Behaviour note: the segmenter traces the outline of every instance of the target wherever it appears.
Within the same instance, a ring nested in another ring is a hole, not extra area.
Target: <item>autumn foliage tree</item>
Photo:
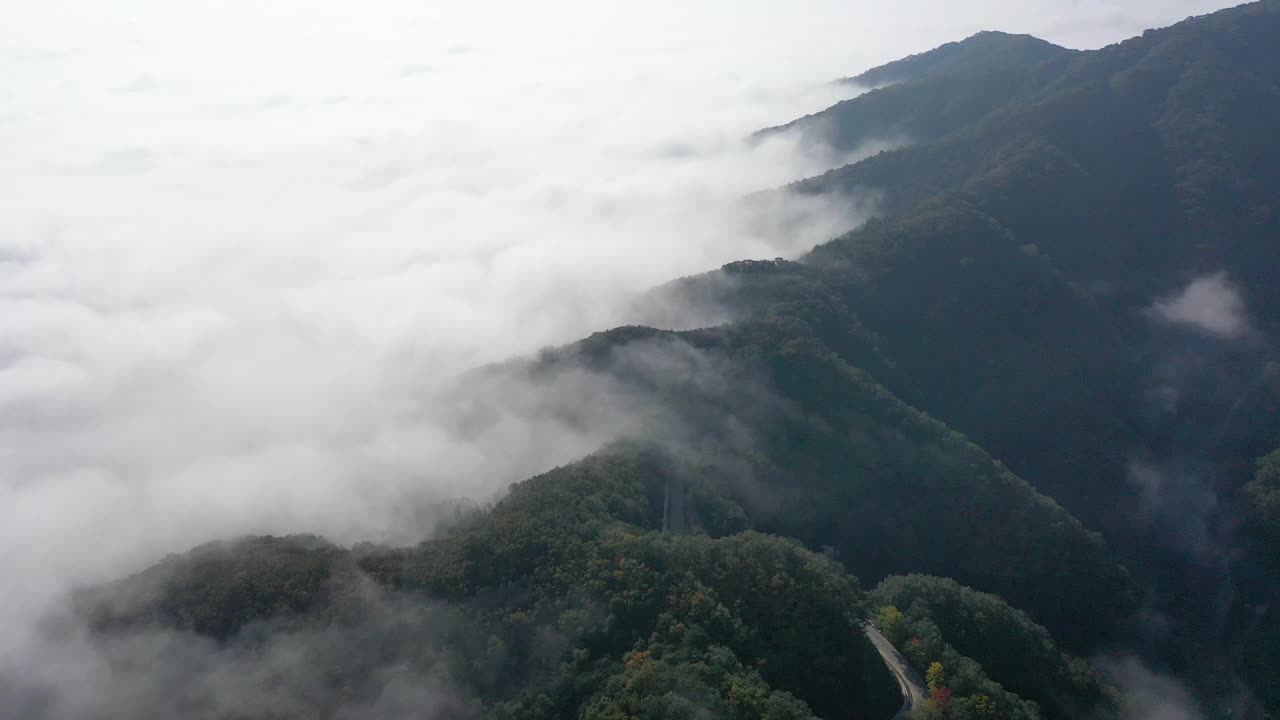
[[[879,629],[890,642],[896,647],[901,647],[907,638],[906,619],[902,612],[896,607],[890,605],[879,608],[878,621]]]
[[[926,674],[926,682],[927,686],[931,692],[935,691],[942,687],[945,679],[945,669],[941,663],[934,661],[928,668]]]

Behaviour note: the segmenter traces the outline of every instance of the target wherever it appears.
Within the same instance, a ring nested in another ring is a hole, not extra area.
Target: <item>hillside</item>
[[[1227,642],[1224,626],[1204,627],[1207,618],[1229,612],[1222,602],[1233,571],[1222,559],[1234,547],[1239,488],[1249,479],[1252,459],[1269,449],[1275,430],[1274,390],[1262,379],[1275,353],[1277,273],[1280,269],[1280,144],[1271,128],[1280,122],[1279,3],[1262,2],[1197,19],[1095,52],[1078,54],[1008,71],[1035,80],[991,113],[961,115],[935,138],[924,132],[916,144],[801,182],[798,190],[824,193],[876,188],[888,206],[883,218],[814,250],[798,264],[780,265],[768,279],[729,266],[715,276],[727,307],[767,307],[761,297],[797,282],[820,285],[876,336],[885,371],[876,374],[893,392],[965,433],[1108,538],[1150,589],[1149,601],[1178,619],[1171,639],[1135,629],[1184,671],[1205,660],[1205,643]],[[907,79],[889,89],[937,106],[984,91],[981,82],[954,75],[950,84]],[[1229,304],[1228,317],[1196,317],[1191,292],[1211,286],[1216,294],[1195,301]],[[884,102],[871,93],[830,109],[832,138],[841,141],[844,108]]]
[[[876,67],[852,77],[844,78],[839,82],[866,87],[878,87],[905,82],[913,82],[943,77],[974,76],[994,71],[1005,71],[1033,67],[1040,63],[1073,52],[1029,35],[1019,35],[985,30],[961,41],[948,43],[939,47]]]
[[[1071,57],[1074,52],[1031,37],[989,32],[884,65],[840,82],[872,90],[823,110],[777,127],[760,131],[759,136],[788,131],[799,131],[812,141],[821,142],[841,150],[854,150],[866,142],[898,140],[913,144],[936,139],[980,120],[991,113],[1034,95],[1043,83],[1039,69],[1042,64]]]

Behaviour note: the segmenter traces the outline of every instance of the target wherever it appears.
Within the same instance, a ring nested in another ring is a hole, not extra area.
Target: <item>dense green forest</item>
[[[1103,654],[1128,654],[1189,683],[1209,717],[1280,715],[1280,354],[1273,344],[1280,322],[1280,1],[1263,0],[1086,53],[1025,37],[988,32],[848,79],[873,90],[788,126],[842,149],[896,136],[908,145],[794,184],[793,193],[878,193],[879,217],[793,260],[745,260],[653,290],[652,302],[713,304],[734,321],[686,332],[627,326],[470,374],[467,381],[549,384],[571,393],[607,382],[636,409],[629,431],[592,455],[516,484],[493,506],[471,509],[415,547],[337,546],[317,537],[253,537],[204,546],[76,598],[76,614],[107,649],[148,641],[153,664],[167,668],[169,706],[138,708],[151,716],[339,717],[339,709],[431,700],[432,716],[516,718],[893,718],[903,697],[863,627],[872,621],[917,670],[931,695],[917,718],[1123,718],[1123,688],[1089,663]],[[1200,293],[1227,294],[1231,318],[1188,311]],[[217,683],[185,682],[229,660],[242,669]],[[679,532],[664,531],[673,491],[684,499]],[[263,700],[250,708],[228,705],[226,689]],[[571,403],[549,411],[574,421]]]

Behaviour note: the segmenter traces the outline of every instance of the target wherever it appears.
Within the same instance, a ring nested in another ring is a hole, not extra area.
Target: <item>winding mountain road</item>
[[[904,700],[902,705],[891,720],[899,720],[914,708],[923,706],[928,697],[926,687],[916,671],[909,665],[905,659],[882,634],[868,623],[865,627],[865,632],[881,656],[885,664],[898,681]]]

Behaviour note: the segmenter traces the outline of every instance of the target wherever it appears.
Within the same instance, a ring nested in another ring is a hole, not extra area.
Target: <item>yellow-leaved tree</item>
[[[907,637],[907,632],[905,616],[899,609],[891,605],[880,607],[878,615],[879,629],[894,646],[901,648]]]
[[[928,689],[932,692],[944,687],[945,673],[943,665],[939,662],[934,661],[928,668],[926,674],[926,682]]]

